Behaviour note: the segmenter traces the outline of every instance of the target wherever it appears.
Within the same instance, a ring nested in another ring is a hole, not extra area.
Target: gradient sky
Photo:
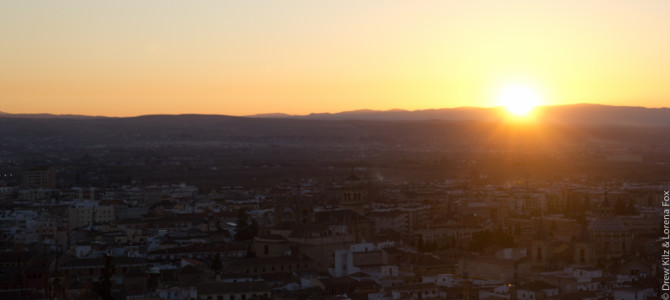
[[[522,82],[537,89],[547,104],[592,103],[662,107],[670,103],[670,0],[629,1],[625,0],[550,1],[522,0],[490,1],[275,1],[136,1],[20,1],[0,1],[0,111],[15,113],[45,113],[123,116],[163,113],[196,113],[241,115],[278,112],[298,114],[366,109],[421,109],[466,106],[495,106],[496,91],[509,82]]]

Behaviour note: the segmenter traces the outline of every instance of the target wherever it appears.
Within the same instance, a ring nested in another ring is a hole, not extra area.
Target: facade
[[[55,172],[53,167],[49,166],[44,166],[22,171],[22,184],[23,188],[35,189],[40,188],[55,188],[56,185],[55,180]]]
[[[345,179],[342,191],[341,208],[347,210],[351,210],[361,215],[365,214],[365,206],[367,194],[364,188],[363,181],[354,175],[350,174],[352,175]]]
[[[630,232],[621,221],[621,220],[615,217],[609,218],[599,218],[595,220],[589,225],[588,230],[595,243],[595,253],[598,259],[603,259],[608,260],[621,257],[627,253],[629,253],[632,245],[632,235]]]
[[[363,243],[351,245],[348,249],[342,249],[334,251],[334,262],[333,267],[328,270],[331,275],[337,277],[353,274],[372,267],[379,267],[386,264],[381,249],[394,246],[394,242],[388,242],[386,243],[380,243],[376,244],[372,243]],[[387,270],[387,276],[397,276],[398,272],[397,267],[395,269],[391,268]],[[371,270],[366,270],[366,273],[378,273]],[[380,268],[374,268],[375,271]]]
[[[287,256],[272,257],[258,258],[253,258],[242,260],[236,260],[225,266],[224,268],[241,273],[249,275],[275,274],[284,273],[288,273],[300,271],[309,271],[314,270],[314,261],[305,255],[291,255]]]
[[[202,283],[195,286],[197,290],[198,298],[196,299],[205,300],[234,300],[269,299],[272,291],[268,284],[265,282],[255,282],[230,283],[212,282]]]
[[[520,286],[519,286],[516,292],[517,299],[522,300],[536,300],[551,299],[551,298],[559,295],[559,287],[555,286],[542,281],[533,281]]]
[[[69,226],[71,229],[84,227],[96,224],[105,224],[115,221],[114,205],[100,205],[94,201],[77,201],[73,206],[68,208],[67,213],[69,222]]]
[[[531,244],[530,255],[532,262],[534,266],[548,267],[551,262],[552,246],[552,242],[549,237],[544,227],[544,224],[542,220],[540,220],[540,224]]]
[[[365,216],[374,221],[375,233],[380,233],[386,231],[391,230],[395,231],[399,233],[408,233],[408,226],[408,214],[405,212],[397,211],[373,212]]]

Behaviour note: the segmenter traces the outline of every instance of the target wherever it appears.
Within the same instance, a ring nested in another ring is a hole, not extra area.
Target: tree
[[[630,200],[629,201],[625,201],[625,200],[621,198],[617,198],[617,199],[614,206],[614,214],[617,215],[628,215],[635,214],[635,209]]]
[[[210,266],[212,270],[216,273],[220,272],[223,268],[223,263],[221,257],[219,253],[216,253],[212,259],[211,262]]]
[[[503,233],[503,232],[499,230],[495,232],[487,231],[482,231],[473,233],[472,238],[469,245],[469,249],[475,251],[482,251],[487,247],[495,245],[503,247],[514,247],[514,241],[512,235]]]
[[[245,210],[239,208],[238,213],[238,217],[236,222],[235,233],[235,240],[237,241],[246,240],[247,230],[248,225],[247,222],[247,215]]]
[[[97,291],[100,296],[105,300],[113,300],[111,292],[111,288],[112,284],[111,282],[111,278],[113,274],[113,257],[110,255],[105,255],[105,261],[104,268],[97,287]]]
[[[586,211],[591,209],[590,204],[590,198],[587,196],[585,196],[583,200],[583,204],[582,211]]]
[[[258,224],[256,220],[252,218],[252,220],[249,229],[249,233],[250,233],[252,238],[256,236],[258,233]]]
[[[634,204],[632,199],[628,199],[626,203],[626,208],[627,214],[631,215],[635,215],[639,213],[638,212]]]
[[[235,241],[242,241],[251,239],[257,235],[258,231],[258,225],[256,221],[252,217],[251,223],[249,223],[247,214],[245,210],[241,209],[238,212],[238,218],[236,223],[235,234]]]

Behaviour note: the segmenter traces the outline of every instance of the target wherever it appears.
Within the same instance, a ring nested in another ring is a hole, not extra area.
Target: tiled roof
[[[559,288],[551,284],[547,283],[543,281],[533,281],[527,283],[520,286],[519,287],[520,290],[539,291],[549,289],[555,289]]]
[[[246,292],[262,293],[267,292],[268,294],[271,290],[269,286],[266,282],[262,281],[253,281],[251,282],[228,283],[214,282],[206,282],[195,285],[199,295],[212,295],[228,293],[248,293]]]
[[[627,231],[627,229],[623,223],[617,218],[597,218],[589,225],[588,229],[592,231]]]

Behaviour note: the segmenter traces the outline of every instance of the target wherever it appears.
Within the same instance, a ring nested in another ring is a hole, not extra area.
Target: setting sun
[[[0,53],[0,111],[7,113],[37,113],[127,116],[150,114],[219,114],[239,116],[281,113],[296,115],[363,110],[419,110],[466,107],[500,107],[499,99],[509,111],[504,115],[525,120],[535,100],[540,106],[585,103],[626,106],[667,107],[670,96],[670,29],[670,1],[659,0],[645,1],[538,1],[520,0],[498,1],[383,1],[262,1],[188,1],[132,0],[100,1],[57,1],[0,1],[0,35],[3,41]],[[528,86],[504,88],[505,83]]]
[[[507,109],[512,114],[518,116],[524,116],[531,112],[535,107],[541,103],[541,98],[537,92],[532,88],[528,86],[520,84],[514,84],[512,85],[508,85],[502,88],[498,95],[498,103]]]

